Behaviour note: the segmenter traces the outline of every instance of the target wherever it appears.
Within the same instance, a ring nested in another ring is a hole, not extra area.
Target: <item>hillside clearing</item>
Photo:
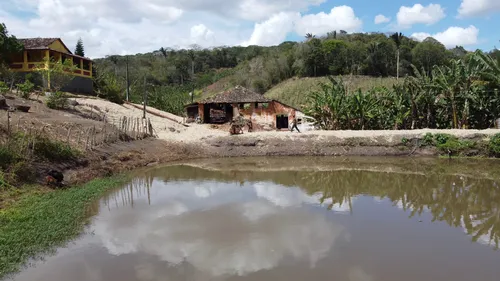
[[[314,78],[310,77],[300,78],[294,77],[278,84],[265,93],[265,96],[271,99],[275,99],[292,106],[302,108],[307,104],[307,98],[310,93],[321,90],[321,84],[330,82],[329,81],[328,77],[318,77]],[[363,76],[344,76],[343,78],[349,90],[353,91],[359,89],[366,91],[374,87],[379,87],[383,86],[387,87],[391,87],[398,81],[394,78],[383,78]]]

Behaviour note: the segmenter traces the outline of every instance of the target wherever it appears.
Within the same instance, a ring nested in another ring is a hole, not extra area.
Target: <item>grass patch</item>
[[[0,279],[10,273],[16,272],[31,258],[39,257],[63,245],[69,240],[76,237],[80,234],[88,220],[88,207],[97,200],[107,191],[125,183],[126,177],[111,177],[113,178],[96,179],[84,185],[64,190],[49,192],[33,188],[31,192],[25,195],[17,202],[0,211]]]
[[[33,163],[41,161],[58,162],[75,161],[82,156],[82,153],[63,142],[51,139],[43,134],[26,134],[21,132],[13,133],[10,138],[3,143],[0,143],[0,171],[3,175],[0,180],[4,182],[9,182],[14,185],[21,183],[32,183],[36,176],[36,171],[33,170],[32,165]],[[0,181],[0,187],[2,186]]]
[[[302,108],[308,103],[308,97],[312,92],[321,91],[321,83],[329,83],[328,77],[307,77],[305,78],[292,78],[282,82],[275,86],[265,93],[266,98],[279,100],[284,103],[295,107]],[[384,86],[390,88],[396,83],[396,78],[382,78],[363,76],[352,76],[349,75],[343,76],[343,80],[348,90],[353,91],[360,89],[364,91],[368,91],[374,87],[379,87]]]

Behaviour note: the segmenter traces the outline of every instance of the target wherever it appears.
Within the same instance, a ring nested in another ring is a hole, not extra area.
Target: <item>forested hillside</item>
[[[304,42],[284,42],[278,46],[268,47],[253,46],[245,47],[224,47],[209,49],[202,49],[196,46],[188,50],[178,50],[163,48],[150,53],[130,56],[112,56],[96,60],[96,70],[99,77],[109,77],[123,92],[125,88],[126,68],[128,62],[131,100],[141,100],[144,89],[148,91],[151,105],[177,113],[182,112],[182,105],[190,101],[189,93],[196,89],[194,98],[200,98],[204,89],[204,95],[211,95],[238,84],[252,89],[263,94],[279,83],[293,77],[320,77],[330,75],[350,75],[374,77],[403,77],[414,74],[412,65],[429,73],[434,66],[449,65],[451,60],[466,57],[467,51],[461,47],[448,50],[440,43],[432,38],[419,42],[398,33],[389,36],[381,33],[361,34],[351,34],[342,31],[329,33],[319,38],[307,33]],[[272,96],[289,100],[295,105],[304,101],[304,97],[287,97],[282,94],[272,94]],[[500,50],[490,51],[491,56],[500,59]],[[369,78],[356,80],[368,82]]]

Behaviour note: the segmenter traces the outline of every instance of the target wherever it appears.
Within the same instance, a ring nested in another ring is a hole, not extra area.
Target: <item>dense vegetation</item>
[[[418,42],[399,33],[389,36],[379,33],[364,34],[358,33],[352,35],[342,31],[329,33],[321,38],[317,38],[309,34],[304,42],[284,42],[278,46],[268,47],[253,46],[245,47],[224,47],[209,49],[202,49],[196,46],[188,50],[161,49],[151,53],[132,56],[111,56],[96,61],[97,71],[114,75],[121,89],[125,89],[128,64],[131,98],[135,101],[141,101],[145,90],[149,92],[150,102],[153,106],[179,113],[183,103],[190,102],[189,93],[196,89],[201,89],[221,79],[226,78],[225,88],[240,84],[261,93],[265,93],[275,85],[292,77],[316,77],[334,75],[343,75],[381,77],[399,77],[414,76],[419,74],[430,75],[434,67],[453,67],[453,61],[467,56],[468,52],[460,46],[448,51],[441,43],[431,38]],[[500,60],[500,51],[494,49],[489,56]],[[415,67],[419,72],[415,73]]]
[[[477,51],[460,59],[452,59],[445,65],[435,65],[430,72],[423,66],[420,71],[413,65],[413,76],[407,76],[402,82],[395,85],[391,88],[383,87],[375,87],[367,91],[359,89],[353,91],[348,89],[341,78],[330,78],[331,82],[323,85],[322,91],[314,92],[309,98],[308,114],[316,119],[319,125],[324,129],[405,129],[428,128],[469,128],[482,129],[492,127],[496,119],[500,117],[499,91],[500,87],[500,66],[499,62],[481,51]]]

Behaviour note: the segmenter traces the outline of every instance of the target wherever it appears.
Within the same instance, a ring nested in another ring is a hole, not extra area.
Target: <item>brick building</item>
[[[278,101],[269,99],[260,94],[240,86],[237,86],[232,89],[221,93],[210,98],[205,99],[198,102],[187,105],[186,108],[188,118],[195,118],[199,116],[203,123],[207,123],[212,124],[229,122],[234,116],[241,114],[246,118],[251,120],[262,127],[268,127],[274,129],[289,129],[289,122],[294,114],[299,118],[305,115],[300,110],[282,103]]]

